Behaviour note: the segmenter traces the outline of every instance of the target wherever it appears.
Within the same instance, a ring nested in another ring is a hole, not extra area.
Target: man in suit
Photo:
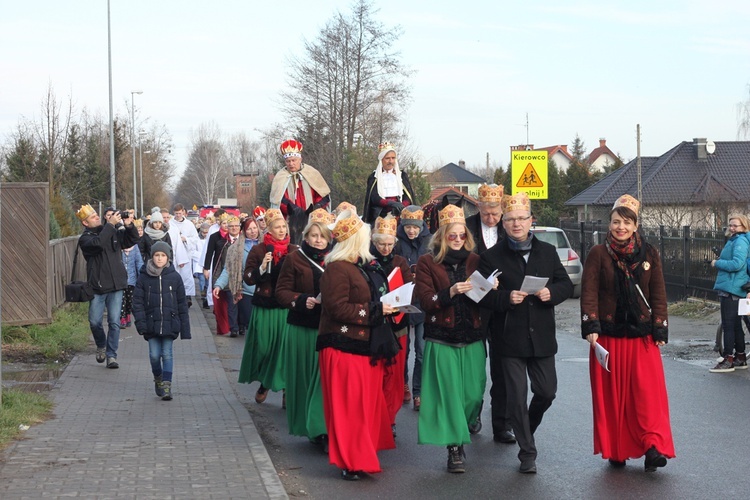
[[[479,270],[484,276],[496,269],[500,272],[498,289],[489,293],[481,302],[482,306],[493,311],[490,326],[491,339],[496,349],[500,349],[501,365],[507,392],[507,410],[519,447],[520,473],[536,473],[537,450],[534,439],[534,433],[555,397],[557,388],[555,357],[557,349],[554,307],[573,295],[573,285],[560,261],[554,246],[539,240],[530,231],[532,221],[530,201],[525,192],[511,196],[504,196],[501,204],[503,225],[506,235],[501,241],[481,255]],[[532,293],[520,290],[526,276],[547,278],[547,282]],[[527,406],[528,377],[533,395],[531,402]]]
[[[466,223],[467,229],[471,232],[476,244],[474,251],[479,254],[494,246],[504,235],[500,221],[502,216],[501,203],[504,192],[503,186],[482,184],[478,191],[478,206],[479,212],[467,218]],[[492,383],[490,391],[493,438],[495,442],[512,444],[516,442],[506,410],[506,401],[507,397],[501,364],[502,359],[500,350],[492,341],[489,325],[493,311],[484,309],[482,313],[482,330],[488,340],[490,361],[491,379]]]

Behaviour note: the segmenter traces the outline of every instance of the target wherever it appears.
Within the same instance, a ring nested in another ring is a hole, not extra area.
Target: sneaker
[[[409,389],[409,388],[408,384],[405,384],[404,388],[404,392],[403,403],[407,403],[411,401],[412,399],[412,395]]]
[[[161,375],[157,377],[154,377],[154,386],[155,392],[158,397],[162,397],[164,395],[164,391],[162,377]]]
[[[106,358],[106,349],[104,348],[97,348],[96,353],[96,362],[101,363],[105,362]]]
[[[112,357],[108,357],[110,358],[107,358],[107,362],[106,367],[110,369],[118,369],[119,365],[116,358]]]
[[[172,400],[171,383],[171,381],[165,381],[162,383],[162,387],[163,393],[161,397],[162,400],[167,401]]]
[[[733,356],[725,356],[715,367],[708,370],[713,373],[722,373],[733,372],[735,369],[734,364],[734,360]]]
[[[419,395],[414,395],[413,398],[413,410],[415,411],[419,411],[421,406],[421,396]]]
[[[452,446],[448,446],[448,453],[447,468],[448,472],[455,473],[461,473],[465,472],[465,467],[463,450],[463,446],[458,446],[454,445]]]
[[[748,369],[747,361],[746,357],[746,353],[737,353],[733,361],[733,368],[736,370]]]

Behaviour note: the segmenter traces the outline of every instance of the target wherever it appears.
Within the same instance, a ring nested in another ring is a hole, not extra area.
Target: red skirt
[[[407,336],[405,335],[398,338],[398,341],[401,348],[393,360],[393,364],[387,365],[385,361],[381,361],[384,367],[384,374],[383,389],[390,423],[395,424],[396,415],[403,405],[404,401],[405,373],[406,356],[407,352],[406,347]]]
[[[602,458],[622,461],[641,457],[652,446],[669,458],[673,458],[675,454],[670,422],[667,392],[660,350],[655,344],[651,336],[640,338],[619,338],[599,336],[598,341],[609,353],[609,373],[597,361],[593,349],[590,350],[590,373],[593,407],[594,431],[594,454],[601,454]]]
[[[369,356],[351,354],[328,347],[320,351],[319,360],[325,419],[329,440],[329,462],[339,468],[370,473],[380,472],[381,468],[377,454],[379,450],[396,448],[391,430],[383,392],[383,369],[381,363],[371,366]]]

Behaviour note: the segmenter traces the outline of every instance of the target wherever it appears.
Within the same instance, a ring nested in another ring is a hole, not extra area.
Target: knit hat
[[[412,225],[421,228],[424,226],[424,219],[423,221],[424,211],[417,205],[409,205],[404,208],[401,214],[401,218],[399,222],[400,226]]]
[[[164,221],[163,217],[161,213],[157,211],[151,214],[150,222],[152,223],[155,222],[159,222],[163,223]]]
[[[153,258],[154,254],[158,252],[166,253],[169,261],[173,260],[172,259],[172,249],[169,244],[163,241],[158,241],[152,245],[151,250],[151,257]]]

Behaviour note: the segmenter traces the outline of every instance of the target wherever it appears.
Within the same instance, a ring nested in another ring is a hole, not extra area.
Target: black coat
[[[379,217],[386,217],[392,210],[382,204],[383,200],[378,194],[377,187],[377,182],[375,177],[376,171],[373,171],[367,179],[365,200],[362,218],[366,222],[372,224]],[[414,192],[407,175],[405,171],[401,170],[401,176],[403,191],[401,194],[401,200],[405,205],[416,204]]]
[[[474,239],[476,245],[474,251],[479,255],[488,249],[483,239],[483,233],[482,231],[480,214],[478,213],[466,218],[466,227],[471,233]],[[497,243],[506,236],[501,222],[500,221],[495,228],[497,235]]]
[[[486,276],[496,269],[502,273],[498,276],[499,286],[497,291],[490,291],[481,302],[481,306],[494,312],[490,321],[490,333],[493,343],[500,349],[504,356],[513,357],[548,357],[557,353],[556,331],[554,307],[573,295],[573,285],[560,261],[556,249],[552,245],[533,238],[532,247],[526,264],[521,254],[509,248],[507,237],[480,255],[479,271]],[[550,278],[546,286],[550,290],[551,300],[544,303],[535,296],[530,295],[519,305],[510,305],[510,293],[515,290],[519,290],[526,275]]]
[[[131,247],[137,243],[139,239],[137,228],[133,225],[126,226],[124,230],[119,230],[109,223],[105,223],[95,228],[85,228],[79,239],[79,244],[87,265],[87,281],[92,287],[95,294],[105,294],[127,288],[127,272],[122,261],[121,253],[122,249]]]
[[[397,241],[392,252],[396,255],[399,255],[405,258],[413,275],[416,273],[416,265],[419,257],[425,254],[429,251],[429,242],[432,236],[424,223],[423,224],[420,233],[413,239],[409,239],[404,230],[403,225],[399,224],[397,231]],[[409,325],[416,325],[424,322],[425,318],[425,314],[422,312],[405,315]],[[418,300],[414,296],[413,301],[413,305],[419,306]]]
[[[157,337],[166,337],[187,339],[191,338],[188,308],[184,285],[181,277],[171,263],[162,270],[161,276],[152,276],[147,273],[145,264],[141,269],[133,297],[133,311],[137,332],[146,339]]]

